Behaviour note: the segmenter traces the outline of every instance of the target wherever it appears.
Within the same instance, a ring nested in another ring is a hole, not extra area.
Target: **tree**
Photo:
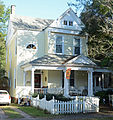
[[[5,84],[5,81],[4,80],[6,80],[5,73],[5,53],[6,51],[5,44],[6,35],[7,31],[6,33],[7,29],[7,22],[9,18],[10,10],[8,7],[7,9],[1,0],[0,1],[0,84],[2,80],[3,81],[4,81]]]
[[[101,66],[108,67],[112,68],[113,70],[113,0],[74,0],[78,2],[76,3],[75,1],[75,5],[80,4],[78,5],[83,7],[81,14],[81,19],[85,25],[85,27],[82,33],[87,32],[89,34],[88,45],[89,49],[88,53],[89,57],[93,58],[94,60],[99,62]]]

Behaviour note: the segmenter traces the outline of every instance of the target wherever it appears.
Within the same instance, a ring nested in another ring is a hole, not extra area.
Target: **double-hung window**
[[[63,53],[63,40],[62,36],[56,36],[56,53]]]
[[[74,42],[73,45],[74,43],[73,47],[75,48],[73,48],[74,52],[74,54],[76,54],[80,55],[80,38],[74,38]]]

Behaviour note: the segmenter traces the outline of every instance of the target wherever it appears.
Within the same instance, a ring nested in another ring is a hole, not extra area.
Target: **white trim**
[[[28,71],[32,69],[32,66],[27,66],[29,67],[25,67],[24,70],[24,71]]]
[[[69,97],[69,81],[66,77],[66,69],[64,72],[64,95],[65,97]]]
[[[82,38],[80,36],[80,54],[82,54]]]
[[[58,31],[58,33],[67,34],[72,34],[76,36],[77,34],[78,36],[81,30],[71,30],[73,29],[70,30],[57,28],[51,28],[49,27],[48,29],[49,31],[57,33]]]
[[[82,59],[82,62],[75,62],[77,63],[81,63],[82,64],[83,63],[84,65],[83,61],[87,63],[87,64],[91,64],[96,65],[95,63],[90,60],[90,59],[83,55],[80,55],[76,57],[67,62],[67,63],[71,63],[77,60],[78,59]]]
[[[102,68],[98,69],[94,69],[94,72],[107,72],[107,73],[111,72],[112,74],[113,71],[109,70],[106,68],[100,69]]]
[[[63,67],[58,66],[60,67],[48,66],[44,65],[46,66],[29,66],[25,68],[24,67],[24,71],[29,71],[30,70],[31,71],[33,67],[35,70],[37,69],[38,70],[65,70],[65,66]],[[75,70],[88,71],[93,71],[93,68],[89,67],[68,67],[66,68],[71,68],[71,70]]]
[[[34,70],[35,72],[34,68],[32,68],[31,73],[31,90],[33,94],[34,92]]]
[[[93,72],[92,71],[88,71],[88,96],[93,96]]]
[[[81,38],[77,36],[74,36],[73,41],[73,55],[75,55],[75,41],[76,37],[78,39],[80,39],[80,55],[81,53]]]
[[[55,35],[55,54],[64,54],[64,36],[62,35]],[[56,42],[57,36],[63,37],[62,38],[62,53],[56,53]]]

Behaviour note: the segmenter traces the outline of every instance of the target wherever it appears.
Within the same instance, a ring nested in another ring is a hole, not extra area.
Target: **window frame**
[[[73,21],[69,21],[69,26],[73,26]]]
[[[64,36],[60,35],[56,35],[55,38],[55,54],[64,54]],[[57,50],[56,46],[57,48],[57,44],[56,40],[57,42],[57,37],[62,37],[62,43],[61,41],[62,45],[62,52],[61,53],[57,53],[56,48]]]
[[[77,55],[75,54],[80,55],[81,53],[81,38],[79,37],[74,37],[73,42],[73,55]],[[75,53],[75,47],[78,48],[79,48],[79,54],[77,53]],[[76,46],[76,44],[75,40],[79,40],[79,46],[80,47]]]
[[[63,22],[63,25],[67,25],[68,23],[67,19],[66,21],[65,19]]]

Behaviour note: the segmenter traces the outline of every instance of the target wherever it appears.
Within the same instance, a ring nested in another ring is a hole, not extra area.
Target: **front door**
[[[41,74],[35,74],[35,82],[34,87],[37,88],[41,88]]]

